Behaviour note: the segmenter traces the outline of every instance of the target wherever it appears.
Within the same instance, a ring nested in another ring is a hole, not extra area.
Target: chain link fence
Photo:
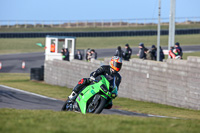
[[[105,28],[110,27],[129,27],[148,26],[156,26],[158,21],[157,18],[150,18],[152,19],[147,18],[143,18],[139,19],[120,19],[100,20],[0,20],[0,28],[39,28],[49,27],[54,28],[52,27],[61,28],[78,28],[97,27]],[[182,17],[180,18],[176,18],[176,25],[187,25],[189,24],[200,25],[200,17]],[[168,25],[169,23],[169,18],[162,18],[161,21],[161,26],[164,25]]]

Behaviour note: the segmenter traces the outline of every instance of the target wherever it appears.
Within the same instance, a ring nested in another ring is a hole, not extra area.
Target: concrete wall
[[[128,62],[124,61],[122,69],[120,73],[122,77],[122,81],[120,85],[119,96],[139,100],[152,102],[170,105],[174,106],[195,109],[200,110],[200,57],[188,57],[188,60],[168,60],[165,62],[159,62],[144,60],[137,59],[133,59]],[[81,78],[85,77],[89,77],[90,73],[98,68],[102,64],[99,60],[92,63],[82,61],[74,60],[70,62],[54,60],[55,61],[45,61],[45,82],[55,85],[74,87]],[[109,59],[104,60],[108,63]]]

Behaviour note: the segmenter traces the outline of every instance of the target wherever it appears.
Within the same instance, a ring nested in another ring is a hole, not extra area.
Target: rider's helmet
[[[122,59],[120,58],[121,57],[115,56],[111,58],[110,63],[109,63],[111,68],[118,72],[119,72],[122,66]]]

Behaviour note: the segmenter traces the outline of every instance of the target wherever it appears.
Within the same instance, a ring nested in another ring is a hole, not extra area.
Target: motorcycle
[[[75,100],[74,104],[68,104],[68,100],[65,102],[61,110],[64,111],[76,111],[80,112],[84,114],[89,113],[93,113],[98,114],[102,112],[104,108],[108,105],[110,101],[116,98],[118,93],[118,89],[115,83],[115,77],[112,77],[108,75],[99,75],[101,76],[97,76],[91,83],[91,84],[82,89]]]

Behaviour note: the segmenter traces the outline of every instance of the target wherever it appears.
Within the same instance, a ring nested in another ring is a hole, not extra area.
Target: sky
[[[158,0],[0,0],[0,20],[99,20],[122,19],[126,19],[147,18],[158,18]],[[176,17],[200,17],[200,0],[176,0]],[[161,18],[169,18],[170,6],[170,0],[161,0]]]

